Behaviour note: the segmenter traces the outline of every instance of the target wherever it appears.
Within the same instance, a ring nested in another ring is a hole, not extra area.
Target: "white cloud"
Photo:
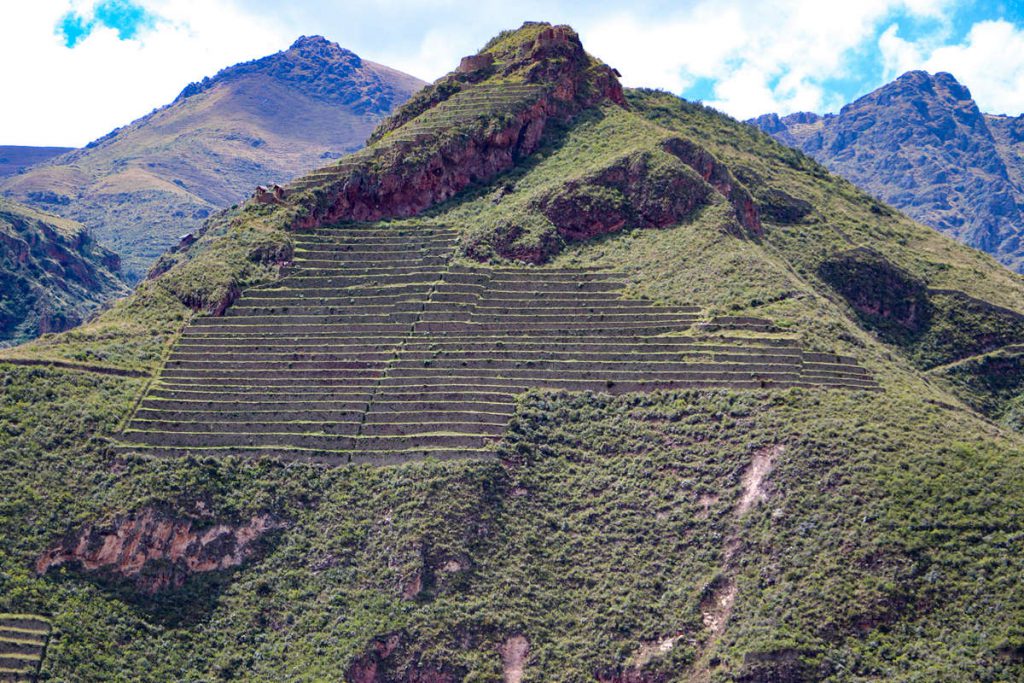
[[[228,65],[286,48],[292,36],[269,22],[261,22],[229,4],[189,0],[155,0],[144,4],[164,20],[134,40],[120,40],[114,30],[99,26],[74,48],[67,48],[55,30],[58,20],[71,8],[87,13],[93,3],[80,0],[74,3],[49,0],[18,3],[15,20],[0,21],[0,56],[6,66],[1,79],[7,102],[0,110],[0,144],[68,145],[77,147],[170,101],[185,85]]]
[[[889,78],[910,70],[921,69],[932,72],[945,71],[951,73],[962,83],[968,86],[981,109],[987,112],[1017,115],[1024,111],[1024,31],[1003,20],[977,22],[961,44],[934,47],[915,43],[899,38],[897,26],[890,26],[879,39],[879,48],[883,56]]]
[[[448,31],[435,29],[427,32],[418,43],[413,43],[414,52],[407,50],[400,50],[376,59],[386,65],[430,82],[451,71],[458,63],[461,56],[475,52],[481,47],[472,35],[462,35],[459,40],[453,40]]]
[[[864,56],[880,51],[890,72],[912,68],[951,71],[969,85],[985,109],[1015,113],[1024,109],[1024,37],[1012,25],[998,21],[978,23],[963,44],[945,48],[947,19],[956,9],[958,0],[859,0],[845,3],[816,0],[689,0],[665,11],[666,3],[641,0],[626,5],[618,1],[520,0],[514,4],[497,0],[385,0],[373,3],[339,3],[335,0],[137,0],[163,19],[136,40],[120,40],[111,29],[97,28],[74,49],[65,48],[54,26],[71,8],[88,16],[96,0],[34,0],[20,3],[0,24],[0,56],[6,66],[0,81],[11,105],[0,108],[0,144],[82,144],[169,101],[188,83],[239,61],[256,58],[286,47],[301,33],[324,35],[363,56],[431,81],[454,67],[460,56],[477,50],[493,33],[531,19],[570,23],[580,32],[587,50],[621,70],[627,85],[661,87],[679,94],[698,82],[714,84],[707,102],[741,119],[769,111],[830,110],[843,103],[834,81],[863,80]],[[896,23],[908,16],[939,21],[926,40],[910,43],[900,37]]]
[[[898,12],[921,18],[941,19],[952,0],[860,0],[856,2],[836,3],[813,0],[776,0],[768,2],[705,0],[670,19],[603,18],[582,26],[584,38],[590,50],[621,69],[628,84],[658,86],[679,93],[701,78],[715,81],[712,105],[741,119],[771,111],[820,110],[837,102],[822,85],[827,80],[851,75],[850,52],[872,44],[882,21]]]
[[[646,21],[636,17],[623,14],[603,19],[592,25],[585,24],[580,28],[584,44],[588,51],[614,66],[623,74],[623,82],[630,86],[656,86],[678,93],[691,86],[696,79],[718,76],[724,64],[742,48],[746,33],[738,7],[715,9],[703,5],[688,16],[665,21]]]

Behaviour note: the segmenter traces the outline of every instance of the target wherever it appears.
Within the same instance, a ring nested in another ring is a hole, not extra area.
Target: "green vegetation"
[[[495,251],[485,257],[527,282],[567,269],[600,268],[622,274],[622,302],[678,307],[715,326],[672,332],[672,343],[734,339],[853,358],[877,379],[881,392],[816,388],[667,390],[611,396],[601,392],[529,391],[516,397],[510,423],[488,461],[426,459],[391,467],[324,467],[269,458],[138,457],[114,447],[153,380],[52,367],[0,365],[0,470],[8,486],[0,500],[0,611],[49,615],[55,628],[41,670],[46,680],[322,680],[380,671],[380,680],[501,681],[501,646],[517,636],[529,642],[523,681],[649,680],[666,681],[1003,681],[1024,678],[1024,442],[1019,434],[970,410],[960,399],[1013,425],[1021,423],[1013,347],[1024,284],[994,261],[893,213],[799,154],[720,114],[660,92],[629,92],[629,111],[606,105],[549,134],[538,152],[491,184],[476,186],[416,218],[290,234],[294,208],[247,206],[217,219],[193,247],[168,257],[167,270],[89,325],[5,352],[21,361],[67,360],[155,374],[187,323],[255,284],[228,316],[271,314],[283,260],[314,262],[329,233],[440,230],[463,241],[449,271],[480,267],[470,248],[511,224],[546,230],[537,202],[583,186],[596,203],[621,201],[594,181],[616,161],[656,153],[659,140],[676,136],[702,146],[761,204],[762,231],[740,230],[734,205],[718,190],[676,224],[645,228],[628,223],[592,239],[565,240],[544,266],[526,266]],[[242,567],[193,575],[180,590],[145,596],[105,571],[87,572],[69,565],[38,575],[35,562],[69,532],[147,508],[214,525],[267,513],[286,524]],[[898,278],[930,308],[929,327],[894,335],[866,315],[877,281],[853,288],[842,273]],[[435,369],[471,350],[460,338],[453,349],[425,349],[414,361]],[[354,313],[327,285],[310,308]],[[772,329],[727,329],[753,318],[771,320]],[[977,330],[997,328],[998,335],[979,346]],[[523,318],[543,315],[519,303]]]
[[[60,331],[81,323],[107,299],[126,293],[127,289],[118,276],[119,263],[116,256],[95,243],[82,226],[72,221],[36,211],[6,200],[0,200],[0,347],[23,341],[48,331]]]

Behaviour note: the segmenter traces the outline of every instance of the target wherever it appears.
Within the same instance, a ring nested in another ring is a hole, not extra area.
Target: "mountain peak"
[[[385,217],[410,216],[451,197],[469,184],[489,180],[538,150],[546,128],[557,122],[567,123],[586,110],[609,102],[625,107],[625,98],[615,70],[587,54],[576,32],[570,26],[528,22],[518,29],[502,32],[489,41],[479,53],[463,58],[456,69],[415,95],[372,134],[367,148],[335,168],[323,169],[297,182],[288,191],[289,201],[300,206],[299,226],[306,228],[338,220],[377,220]]]
[[[126,278],[133,280],[143,277],[161,253],[179,243],[181,234],[198,231],[204,219],[217,209],[237,203],[263,183],[285,181],[361,147],[379,121],[426,84],[414,77],[361,58],[321,36],[300,36],[289,48],[262,58],[228,67],[185,88],[177,99],[87,145],[19,174],[7,174],[0,162],[2,192],[25,203],[80,220],[103,242],[124,256]],[[115,183],[116,193],[97,189]],[[17,160],[17,151],[2,155]]]
[[[904,73],[892,82],[865,96],[867,98],[890,95],[894,93],[904,93],[910,95],[931,95],[959,102],[974,101],[969,89],[958,81],[953,74],[946,72],[938,72],[934,74],[921,70],[915,70]]]
[[[291,50],[299,50],[311,47],[332,47],[330,46],[340,47],[337,43],[328,40],[324,37],[320,35],[307,36],[303,35],[296,39],[289,48]]]
[[[176,101],[183,100],[222,84],[252,77],[268,77],[296,88],[320,101],[351,106],[359,113],[386,113],[395,106],[395,93],[385,85],[381,73],[382,67],[362,60],[357,54],[319,35],[298,37],[288,49],[256,60],[238,64],[222,70],[215,75],[189,85],[181,92]]]
[[[294,60],[305,60],[344,61],[351,64],[355,68],[360,68],[363,62],[359,56],[335,42],[331,41],[320,35],[301,36],[293,42],[289,49],[280,54]]]
[[[1000,151],[1003,146],[1017,143],[1016,129],[1008,123],[987,121],[966,87],[949,72],[908,71],[893,81],[843,107],[838,116],[823,118],[818,126],[795,126],[799,121],[762,116],[752,122],[782,142],[801,149],[881,199],[906,211],[910,216],[975,247],[993,253],[1013,269],[1024,270],[1024,252],[1019,245],[1020,212],[1013,156]],[[999,127],[1002,143],[994,137],[993,126]]]

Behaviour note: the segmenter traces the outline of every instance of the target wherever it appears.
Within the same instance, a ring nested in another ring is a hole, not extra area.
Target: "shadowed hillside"
[[[119,261],[116,255],[97,245],[82,226],[72,221],[36,211],[5,200],[0,200],[0,325],[0,347],[32,338],[40,334],[62,331],[81,323],[106,300],[126,293],[127,289],[119,278]]]
[[[986,383],[987,358],[1014,358],[1021,340],[1024,282],[990,258],[907,218],[753,128],[663,92],[622,90],[613,69],[586,53],[571,27],[532,23],[501,34],[382,123],[364,149],[210,219],[196,243],[168,255],[134,293],[89,324],[0,353],[4,481],[15,481],[0,507],[0,611],[45,616],[53,628],[39,669],[43,678],[90,680],[343,680],[355,682],[590,681],[617,683],[926,680],[1017,680],[1024,676],[1024,468],[1007,383]]]
[[[211,213],[243,200],[260,184],[287,181],[296,175],[360,148],[376,124],[423,85],[418,79],[366,60],[320,37],[302,37],[287,51],[235,66],[185,88],[174,102],[85,146],[0,182],[0,190],[16,199],[78,221],[91,230],[101,244],[121,254],[126,276],[132,282],[142,277],[155,259],[183,235],[196,230]]]

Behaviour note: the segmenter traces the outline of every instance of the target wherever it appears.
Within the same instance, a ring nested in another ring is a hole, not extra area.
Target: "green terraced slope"
[[[0,614],[0,681],[14,683],[29,683],[37,680],[37,676],[45,651],[51,628],[49,620],[35,615],[13,614]]]
[[[622,274],[608,270],[467,267],[453,264],[456,230],[421,226],[409,230],[373,227],[324,228],[297,240],[294,267],[275,285],[247,290],[223,317],[199,318],[187,327],[123,436],[126,451],[162,455],[264,455],[336,464],[344,462],[395,463],[414,457],[478,457],[488,455],[487,443],[502,436],[514,411],[516,395],[533,388],[620,393],[699,387],[769,388],[798,386],[873,389],[877,384],[852,358],[803,352],[796,340],[767,336],[729,337],[730,328],[768,328],[769,322],[752,318],[718,318],[713,335],[693,328],[700,317],[699,307],[659,306],[622,296]]]
[[[811,683],[1024,681],[1024,410],[1024,280],[991,259],[907,218],[751,127],[666,93],[625,89],[570,28],[531,23],[500,35],[381,124],[366,149],[210,220],[194,245],[163,256],[156,274],[92,322],[0,353],[0,611],[49,615],[53,627],[38,678],[57,681],[345,681],[349,683]]]

